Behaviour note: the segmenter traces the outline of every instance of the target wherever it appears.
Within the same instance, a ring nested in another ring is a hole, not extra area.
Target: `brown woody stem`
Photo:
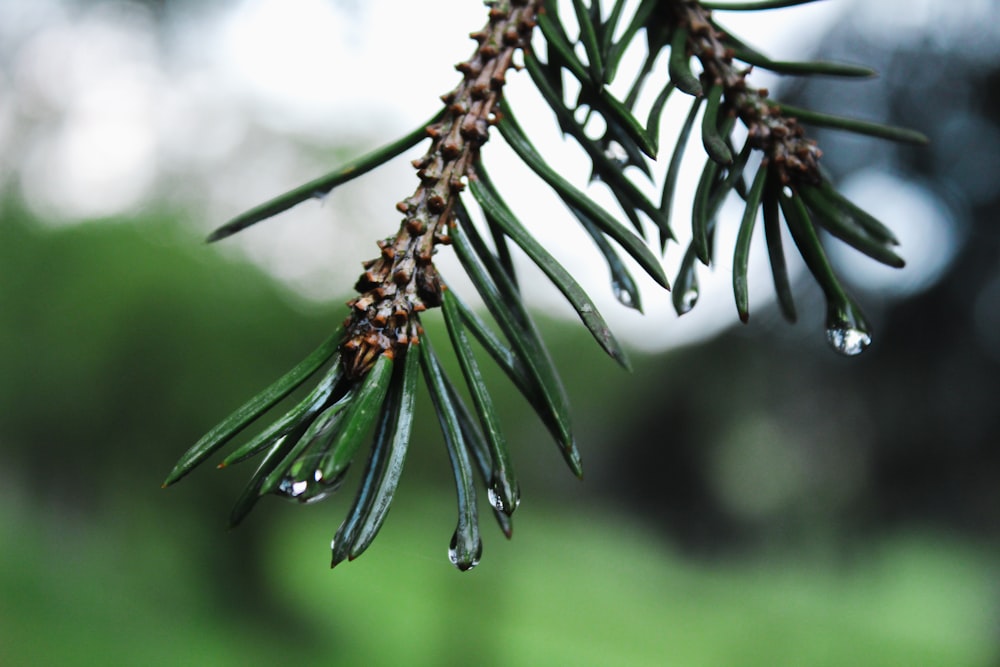
[[[765,155],[765,164],[772,168],[784,184],[806,183],[815,184],[820,182],[819,159],[822,153],[814,141],[806,137],[804,129],[794,117],[785,116],[779,108],[767,102],[768,91],[747,86],[746,79],[752,68],[738,68],[733,65],[734,53],[723,44],[723,35],[711,21],[711,11],[705,8],[696,0],[676,0],[669,5],[671,24],[677,28],[686,28],[688,33],[688,50],[702,65],[701,79],[706,91],[715,83],[723,85],[724,109],[738,117],[748,130],[748,140],[753,148],[761,150]]]
[[[380,256],[364,263],[365,270],[355,287],[359,295],[347,303],[352,311],[345,322],[345,339],[341,348],[347,372],[353,377],[364,376],[380,355],[391,355],[415,343],[422,332],[417,314],[428,308],[440,305],[443,286],[433,262],[436,245],[450,243],[449,233],[456,198],[464,187],[464,180],[471,175],[481,146],[488,140],[488,128],[497,121],[495,110],[500,99],[507,71],[513,66],[514,52],[527,47],[542,0],[505,0],[489,3],[489,21],[483,29],[469,35],[479,43],[473,56],[455,67],[465,78],[453,91],[441,97],[447,109],[441,121],[426,128],[432,143],[425,155],[413,162],[421,181],[414,194],[396,205],[405,216],[396,235],[378,242]]]

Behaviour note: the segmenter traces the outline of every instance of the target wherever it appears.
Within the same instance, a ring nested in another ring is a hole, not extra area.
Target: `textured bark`
[[[356,378],[364,375],[381,354],[394,355],[396,351],[416,342],[421,332],[418,313],[440,304],[442,284],[433,262],[437,245],[450,243],[449,228],[453,221],[455,201],[471,173],[481,147],[488,139],[489,127],[497,121],[496,108],[501,97],[507,71],[512,67],[515,51],[527,47],[542,0],[512,0],[491,5],[489,19],[483,30],[470,34],[479,43],[473,56],[456,67],[465,77],[453,91],[441,97],[447,108],[443,120],[426,128],[432,144],[424,156],[414,161],[420,183],[413,195],[396,205],[405,216],[395,236],[379,241],[380,256],[364,263],[365,270],[355,287],[360,294],[350,301],[351,313],[345,323],[345,339],[342,349],[348,373]]]

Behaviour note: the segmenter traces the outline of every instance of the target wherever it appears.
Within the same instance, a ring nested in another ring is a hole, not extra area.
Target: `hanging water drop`
[[[871,343],[871,337],[870,328],[864,315],[856,305],[844,294],[831,296],[828,306],[826,325],[826,334],[828,342],[834,350],[843,355],[854,356],[863,352]]]
[[[519,492],[517,488],[513,488],[508,491],[504,489],[504,483],[500,477],[494,477],[487,490],[488,499],[490,504],[498,511],[509,516],[515,511],[519,503]]]
[[[696,287],[691,287],[682,293],[681,297],[677,300],[676,309],[679,315],[685,314],[691,311],[698,302],[700,294],[699,289]]]
[[[477,536],[472,544],[467,544],[463,539],[460,543],[459,532],[457,529],[452,538],[449,547],[448,555],[451,563],[461,571],[467,571],[478,565],[481,559],[482,551],[482,542]]]
[[[612,283],[613,293],[616,299],[624,306],[642,311],[638,303],[637,294],[626,288],[620,283],[616,281]]]
[[[321,471],[315,470],[313,477],[314,479],[309,483],[307,488],[298,498],[299,502],[305,504],[309,504],[321,501],[335,494],[343,483],[346,475],[346,470],[334,478],[327,480],[323,478]]]
[[[282,479],[274,493],[285,498],[304,504],[318,502],[331,496],[338,490],[342,483],[344,478],[343,474],[332,480],[324,480],[320,471],[313,472],[312,479],[297,479],[294,475],[288,474]]]
[[[309,504],[321,501],[333,495],[339,489],[339,484],[333,485],[327,485],[316,483],[308,487],[308,492],[301,495],[298,499],[302,504]]]
[[[292,499],[297,499],[308,490],[308,481],[303,480],[297,481],[291,476],[286,475],[280,482],[275,492],[277,494]]]
[[[495,485],[490,485],[487,490],[488,500],[491,506],[495,508],[498,512],[507,513],[504,502]]]
[[[871,343],[871,337],[869,333],[863,330],[846,326],[836,326],[827,329],[826,333],[827,339],[830,344],[837,352],[846,356],[854,356],[859,354],[865,350]]]
[[[625,167],[628,163],[628,154],[625,148],[617,141],[610,141],[607,146],[604,152],[605,157],[606,157],[620,167]]]

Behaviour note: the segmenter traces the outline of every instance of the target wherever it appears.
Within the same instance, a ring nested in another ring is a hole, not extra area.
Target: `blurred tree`
[[[170,461],[174,443],[190,438],[193,426],[232,406],[230,397],[260,383],[288,362],[289,340],[306,346],[331,314],[296,306],[259,269],[205,257],[166,215],[133,226],[116,221],[49,230],[8,201],[0,217],[0,330],[4,343],[0,348],[0,425],[7,464],[41,510],[59,523],[74,522],[77,517],[118,516],[130,502],[146,506],[161,499],[150,495]],[[233,489],[226,485],[193,487],[175,498],[178,512],[170,530],[185,532],[211,575],[207,579],[233,598],[233,608],[241,608],[242,581],[256,576],[259,563],[258,533],[244,530],[222,547],[212,538],[220,524],[184,521],[193,508],[216,504]]]

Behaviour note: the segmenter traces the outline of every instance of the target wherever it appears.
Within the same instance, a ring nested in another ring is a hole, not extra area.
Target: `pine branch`
[[[820,165],[821,150],[803,129],[809,124],[912,143],[925,141],[920,133],[783,105],[748,82],[754,66],[789,75],[871,76],[867,68],[839,63],[773,61],[717,25],[711,9],[744,11],[806,4],[813,0],[784,0],[728,3],[691,0],[641,0],[629,19],[620,0],[605,17],[599,0],[571,2],[579,34],[568,34],[555,0],[501,0],[488,2],[488,22],[471,36],[478,44],[471,58],[457,66],[463,80],[443,98],[443,108],[429,124],[334,171],[239,215],[208,237],[217,241],[366,173],[428,138],[431,146],[413,164],[420,182],[413,193],[395,206],[404,216],[396,234],[377,242],[381,255],[366,262],[342,328],[306,359],[210,431],[183,455],[163,485],[176,483],[325,367],[321,378],[303,399],[223,458],[220,468],[259,456],[261,460],[232,511],[231,524],[240,523],[263,495],[274,494],[307,503],[335,494],[363,444],[372,442],[359,488],[332,545],[332,565],[357,557],[369,547],[385,520],[408,452],[419,374],[424,376],[441,427],[455,482],[458,518],[448,557],[462,571],[477,565],[482,550],[476,505],[476,480],[483,484],[502,532],[509,538],[520,491],[511,456],[470,339],[475,338],[537,412],[571,471],[582,477],[581,457],[574,439],[567,398],[555,368],[522,299],[510,254],[510,244],[518,245],[571,304],[600,347],[627,368],[628,358],[588,294],[517,216],[489,176],[480,151],[494,125],[520,160],[564,202],[608,263],[613,292],[624,305],[639,308],[638,286],[618,252],[627,253],[659,286],[669,285],[661,262],[645,238],[647,222],[658,230],[660,251],[675,237],[670,225],[681,161],[698,120],[706,159],[691,205],[692,240],[682,256],[672,301],[679,315],[690,311],[699,299],[698,265],[713,262],[718,211],[734,191],[745,203],[733,252],[733,291],[740,320],[749,320],[748,262],[759,211],[779,305],[789,321],[796,317],[782,241],[782,221],[827,302],[827,338],[840,353],[858,354],[872,342],[868,324],[830,265],[818,229],[889,266],[902,266],[891,230],[836,192]],[[523,52],[526,71],[566,137],[580,145],[590,162],[592,178],[611,190],[620,212],[611,212],[560,174],[521,127],[502,91],[518,50]],[[650,200],[625,168],[636,167],[642,178],[652,178],[663,109],[676,90],[693,97],[668,163],[659,203]],[[450,244],[500,333],[449,290],[433,261],[436,251]],[[421,312],[439,306],[472,406],[447,375],[420,323]],[[623,100],[611,94],[607,87],[621,76],[622,53],[642,34],[648,51]],[[658,91],[644,124],[634,115],[643,87],[656,82]],[[488,245],[467,207],[479,209],[494,246]],[[604,135],[594,139],[586,124],[595,116],[604,120]],[[662,53],[668,52],[667,79],[653,66]],[[737,122],[747,128],[743,146],[733,145]],[[544,49],[530,48],[536,24]],[[754,152],[762,158],[754,174],[748,173]]]
[[[509,517],[520,500],[517,484],[488,393],[482,383],[465,334],[470,313],[462,314],[432,262],[438,246],[450,244],[466,183],[476,177],[480,149],[498,118],[503,86],[516,52],[527,47],[541,1],[513,0],[490,4],[487,26],[470,36],[479,44],[470,59],[456,66],[464,80],[442,99],[444,107],[431,124],[329,174],[275,198],[230,221],[211,235],[209,241],[222,239],[371,170],[427,137],[432,141],[424,156],[412,162],[420,182],[414,193],[396,206],[405,216],[395,236],[378,241],[380,256],[364,263],[365,270],[355,286],[359,294],[347,303],[351,310],[341,329],[312,355],[209,432],[182,457],[163,483],[166,487],[182,478],[327,364],[329,370],[318,386],[299,404],[225,458],[219,468],[264,453],[263,459],[231,513],[231,524],[239,524],[263,494],[282,495],[305,503],[320,500],[335,492],[369,431],[375,426],[374,443],[356,500],[333,542],[332,564],[357,557],[370,545],[386,516],[407,451],[417,376],[422,369],[433,389],[438,413],[456,415],[443,422],[458,486],[461,517],[451,548],[451,560],[463,571],[477,564],[480,551],[475,511],[470,505],[468,463],[473,457],[484,471],[490,496],[505,534],[510,535]],[[527,313],[521,310],[521,321],[507,328],[508,337],[519,341],[516,352],[495,341],[493,347],[500,358],[508,358],[520,390],[534,396],[543,420],[550,425],[574,470],[579,472],[579,458],[569,432],[565,399],[536,335],[526,337]],[[451,389],[427,343],[425,354],[415,349],[423,332],[418,314],[435,306],[445,306],[445,319],[477,405],[482,431],[471,423],[461,398]],[[494,278],[481,277],[479,285],[497,280],[504,270],[493,269]]]
[[[426,128],[433,142],[426,154],[414,163],[421,182],[414,194],[396,206],[406,216],[395,237],[379,242],[381,256],[365,264],[366,271],[354,286],[361,295],[349,302],[353,312],[345,324],[345,341],[343,346],[348,374],[353,377],[363,376],[381,353],[390,355],[418,340],[420,328],[416,315],[430,306],[441,305],[442,284],[432,259],[437,245],[450,243],[449,226],[452,222],[456,199],[473,171],[481,147],[489,137],[488,128],[497,121],[497,109],[507,72],[513,65],[514,53],[528,44],[540,0],[529,2],[499,3],[491,7],[489,22],[483,30],[472,34],[479,44],[472,58],[456,67],[465,77],[457,88],[443,97],[445,112],[441,120]]]
[[[746,188],[742,178],[743,165],[736,165],[730,145],[733,119],[737,119],[747,128],[746,148],[763,153],[762,161],[750,192],[739,192],[747,203],[735,250],[733,284],[738,313],[744,323],[749,317],[746,276],[749,243],[759,207],[764,210],[771,263],[783,314],[793,322],[795,317],[778,230],[776,213],[780,208],[790,229],[796,224],[788,219],[788,210],[803,210],[807,221],[816,223],[833,236],[878,261],[897,268],[905,264],[892,248],[897,242],[885,226],[835,192],[820,165],[821,149],[807,135],[801,122],[913,144],[927,143],[919,132],[792,107],[770,99],[768,91],[747,83],[754,66],[785,74],[853,77],[870,77],[875,73],[866,67],[832,62],[776,62],[720,28],[710,10],[757,10],[805,4],[810,0],[745,3],[704,3],[693,0],[660,1],[661,13],[655,15],[663,34],[669,35],[671,81],[677,88],[704,101],[701,138],[708,157],[695,198],[692,216],[693,240],[676,282],[685,286],[675,303],[679,315],[689,311],[697,297],[695,267],[687,258],[695,256],[707,265],[711,263],[710,248],[718,207],[731,188]],[[836,351],[851,355],[861,352],[872,339],[863,316],[849,318],[829,316],[827,322],[828,338]],[[828,312],[843,312],[848,303],[850,312],[861,313],[857,305],[838,287],[835,291],[827,286],[823,291],[828,301]],[[815,257],[820,238],[799,233],[792,236],[803,257]],[[794,206],[777,206],[783,188],[787,188]],[[690,63],[693,57],[702,71],[695,76]],[[845,339],[856,340],[859,344],[844,344]],[[683,151],[684,135],[677,151]],[[813,272],[821,286],[825,283]]]

